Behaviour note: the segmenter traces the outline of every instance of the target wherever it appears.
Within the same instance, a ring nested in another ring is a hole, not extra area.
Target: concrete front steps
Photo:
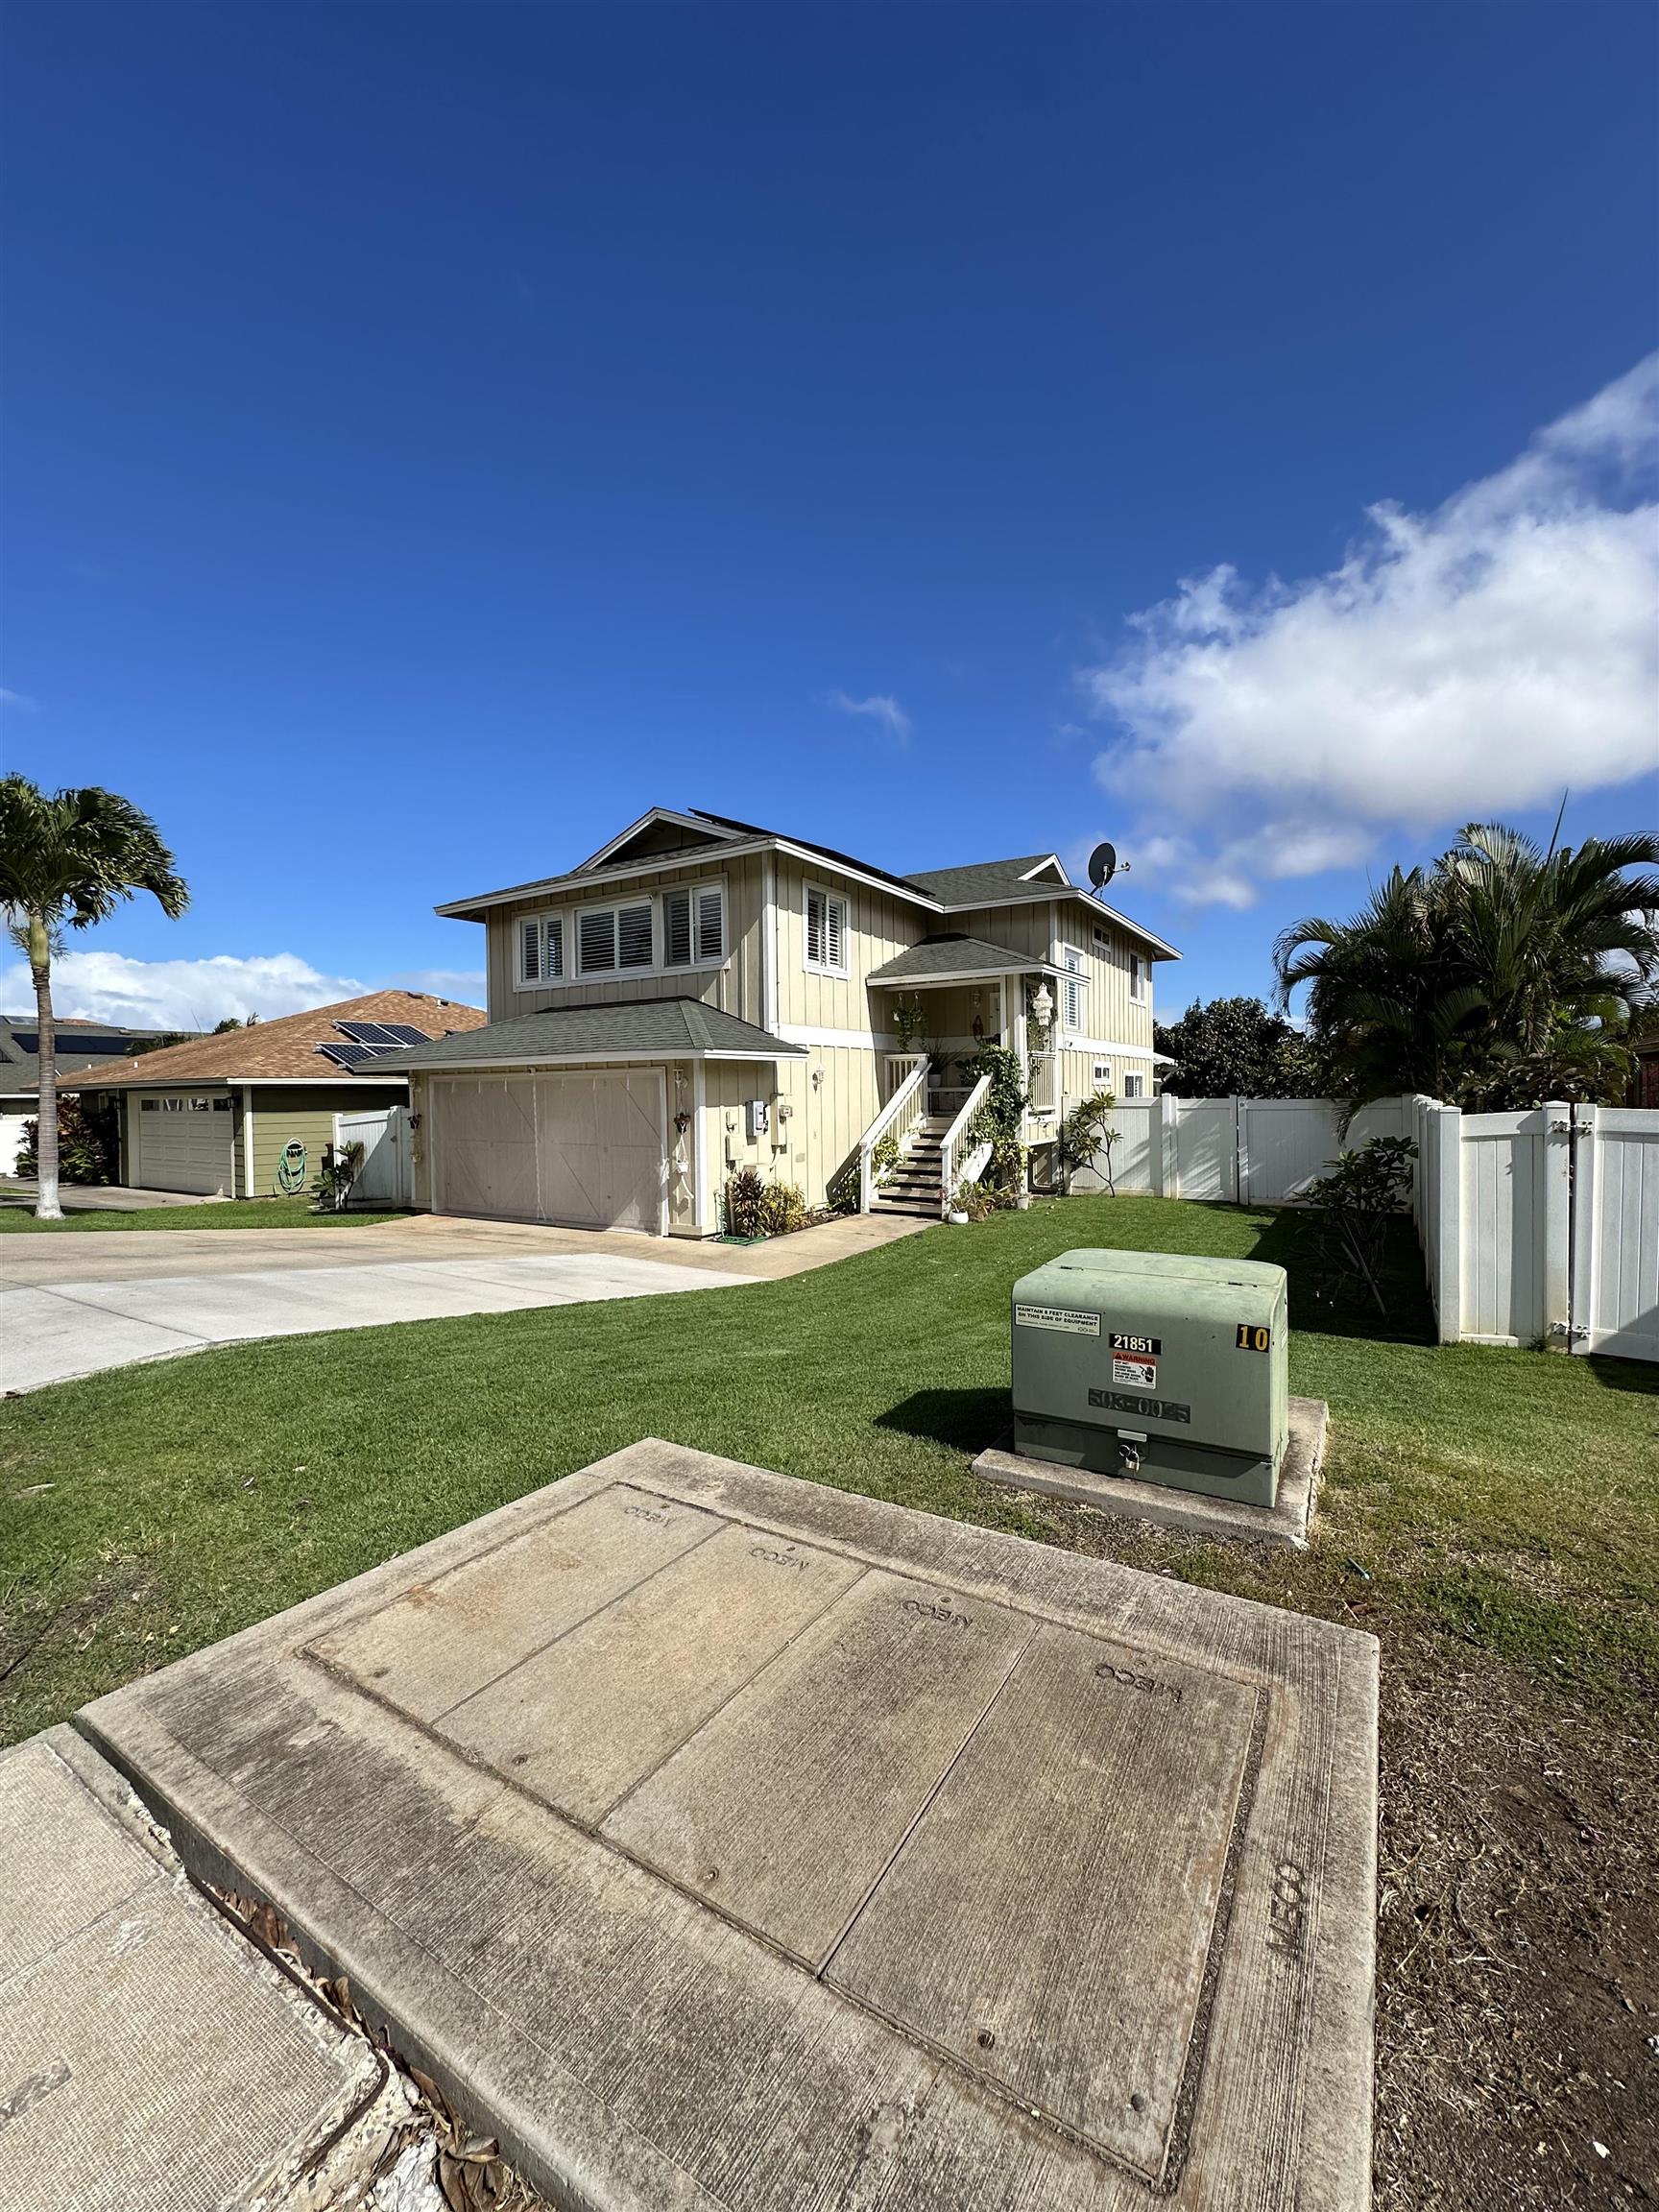
[[[942,1214],[941,1144],[953,1118],[948,1115],[932,1115],[920,1120],[902,1145],[897,1167],[879,1186],[871,1210],[878,1213],[912,1214],[938,1220]]]

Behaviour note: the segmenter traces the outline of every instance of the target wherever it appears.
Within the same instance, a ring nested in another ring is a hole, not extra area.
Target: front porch
[[[970,1142],[971,1127],[990,1087],[988,1076],[970,1082],[964,1071],[982,1046],[998,1046],[1020,1055],[1027,1099],[1020,1139],[1028,1147],[1051,1142],[1061,1107],[1055,997],[1062,972],[1047,960],[964,937],[927,939],[875,971],[871,977],[874,1023],[899,1040],[881,1060],[882,1107],[860,1146],[862,1209],[943,1215],[958,1187],[983,1173],[990,1144]]]

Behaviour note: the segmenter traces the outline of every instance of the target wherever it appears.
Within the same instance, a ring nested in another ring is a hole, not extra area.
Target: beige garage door
[[[625,1072],[512,1077],[449,1078],[433,1084],[438,1204],[441,1211],[661,1234],[662,1229],[665,1184],[665,1089],[661,1070]]]
[[[137,1134],[132,1173],[136,1187],[205,1194],[231,1193],[233,1187],[234,1118],[228,1094],[179,1093],[134,1099],[129,1127]]]

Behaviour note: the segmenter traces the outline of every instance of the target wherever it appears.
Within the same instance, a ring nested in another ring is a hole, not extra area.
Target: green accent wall
[[[241,1092],[237,1092],[236,1137],[237,1196],[282,1195],[276,1176],[282,1149],[294,1140],[306,1146],[305,1184],[307,1191],[322,1164],[324,1147],[333,1142],[335,1115],[404,1103],[407,1087],[356,1083],[320,1091],[315,1087],[253,1087],[252,1094],[254,1180],[252,1193],[244,1188],[246,1148]]]

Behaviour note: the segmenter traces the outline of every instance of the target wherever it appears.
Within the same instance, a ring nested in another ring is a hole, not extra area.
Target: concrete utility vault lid
[[[596,2206],[849,2207],[1350,2207],[1367,2201],[1376,1746],[1376,1645],[1352,1631],[649,1442],[91,1707],[82,1719],[181,1833],[236,1865],[552,2193]]]

